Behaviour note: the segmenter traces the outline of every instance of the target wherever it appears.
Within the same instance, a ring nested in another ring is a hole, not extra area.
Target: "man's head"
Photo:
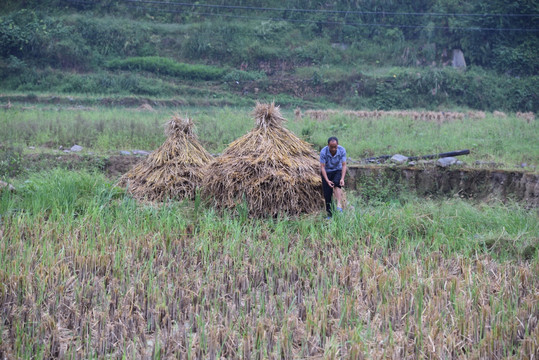
[[[328,140],[328,147],[330,151],[331,154],[334,155],[336,153],[338,145],[338,139],[335,137],[330,137]]]

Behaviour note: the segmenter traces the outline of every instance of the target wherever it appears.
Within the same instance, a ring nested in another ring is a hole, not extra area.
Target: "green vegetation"
[[[154,150],[165,141],[163,124],[176,112],[193,118],[201,144],[215,155],[254,126],[250,112],[256,100],[277,102],[288,122],[285,126],[320,150],[330,135],[338,136],[352,160],[386,154],[420,155],[469,148],[472,154],[461,159],[472,165],[477,159],[513,169],[527,163],[526,172],[539,166],[538,123],[533,113],[539,110],[537,2],[419,0],[414,2],[377,1],[329,2],[262,0],[228,3],[212,0],[185,6],[177,2],[34,0],[4,0],[0,10],[0,180],[11,182],[17,191],[0,190],[0,357],[4,358],[322,358],[531,358],[538,353],[539,233],[538,211],[517,203],[465,201],[461,199],[420,199],[386,179],[368,178],[358,180],[361,192],[347,194],[347,210],[326,222],[323,211],[306,216],[250,219],[240,205],[236,213],[218,212],[197,195],[194,201],[137,202],[102,171],[110,158],[137,160],[117,155],[120,150]],[[468,67],[463,71],[449,67],[453,49],[463,50]],[[414,109],[403,114],[326,109]],[[65,155],[59,148],[83,145],[83,152]]]
[[[327,223],[320,214],[294,219],[249,220],[241,215],[220,214],[199,204],[171,202],[158,206],[138,204],[98,173],[56,170],[32,174],[24,181],[16,182],[17,193],[0,193],[0,225],[2,333],[0,348],[4,354],[18,358],[65,356],[102,357],[113,356],[165,358],[173,353],[201,357],[271,357],[346,356],[358,353],[373,359],[396,353],[418,357],[428,353],[438,357],[479,355],[528,357],[538,350],[533,338],[539,329],[532,320],[537,312],[539,224],[535,212],[512,205],[473,205],[460,200],[437,202],[412,199],[371,204],[349,195],[348,202],[356,208]]]
[[[176,112],[193,118],[200,141],[209,152],[216,154],[221,152],[227,145],[254,127],[250,108],[212,107],[196,108],[184,107],[174,110],[164,107],[156,107],[153,112],[130,108],[46,106],[41,105],[31,108],[15,105],[8,109],[0,110],[0,141],[4,146],[0,153],[6,164],[10,161],[17,165],[11,173],[20,173],[24,169],[22,153],[53,152],[61,146],[68,148],[75,144],[85,147],[85,154],[89,151],[104,155],[124,150],[142,149],[155,150],[165,140],[164,123]],[[317,151],[325,145],[329,135],[336,135],[346,147],[351,158],[356,160],[373,156],[398,153],[409,156],[431,154],[455,150],[470,149],[471,154],[461,159],[472,165],[475,160],[502,163],[509,168],[519,167],[521,163],[538,166],[539,150],[536,144],[536,135],[539,130],[537,121],[518,117],[513,114],[491,114],[460,112],[461,117],[442,121],[433,119],[414,120],[412,116],[424,113],[410,112],[406,116],[386,115],[379,117],[361,117],[353,113],[336,111],[322,112],[325,117],[319,120],[314,113],[300,110],[301,116],[297,117],[291,110],[284,110],[283,114],[288,120],[286,127],[305,140],[313,144]],[[29,150],[28,146],[35,146],[37,150]]]
[[[195,65],[179,63],[167,58],[155,57],[132,57],[127,59],[118,59],[112,60],[106,63],[106,67],[113,70],[115,69],[130,70],[141,70],[154,73],[173,76],[184,79],[207,80],[216,80],[222,78],[224,74],[224,70],[219,68],[205,65]]]
[[[128,2],[86,3],[50,0],[39,2],[27,1],[24,9],[19,2],[9,2],[0,18],[0,71],[1,89],[5,92],[51,92],[63,94],[130,94],[161,98],[179,98],[192,105],[200,105],[201,93],[215,94],[229,105],[244,106],[243,100],[279,98],[281,104],[293,106],[309,103],[322,107],[341,106],[372,109],[401,109],[408,108],[444,109],[462,106],[480,110],[535,111],[539,109],[537,67],[538,47],[536,32],[524,30],[537,28],[536,18],[529,16],[539,12],[536,4],[521,2],[508,7],[501,1],[486,2],[475,0],[463,5],[445,1],[423,1],[412,4],[399,4],[394,2],[338,3],[331,5],[316,5],[306,1],[255,3],[243,8],[207,8],[164,5],[159,8],[146,2],[132,8]],[[469,67],[464,72],[449,67],[453,49],[463,49]],[[463,12],[488,16],[460,16]],[[299,12],[292,9],[309,9],[313,12]],[[256,10],[257,6],[265,7],[266,11]],[[441,13],[451,14],[442,18]]]

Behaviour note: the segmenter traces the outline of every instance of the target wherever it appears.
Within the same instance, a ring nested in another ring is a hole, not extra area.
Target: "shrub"
[[[52,66],[56,68],[71,69],[88,70],[91,66],[96,56],[92,51],[93,50],[77,37],[74,37],[62,39],[56,42],[51,42],[47,49],[48,56]]]
[[[232,70],[223,77],[223,81],[228,82],[237,81],[241,82],[266,80],[267,78],[266,74],[260,71],[256,72],[254,71],[250,71]]]
[[[121,59],[117,59],[107,62],[106,65],[109,69],[134,70],[140,71],[141,70],[151,72],[156,74],[173,76],[193,80],[217,80],[222,78],[226,70],[221,68],[205,65],[180,63],[168,58],[158,57],[131,57],[133,58]]]
[[[341,50],[333,49],[327,39],[317,39],[307,43],[305,46],[300,47],[295,50],[295,55],[300,63],[304,63],[305,62],[315,64],[337,64],[342,62]]]
[[[528,41],[516,47],[504,46],[499,46],[494,49],[494,65],[498,71],[514,75],[531,75],[539,73],[539,65],[537,61],[537,48],[539,45],[539,41],[534,42]]]
[[[34,10],[22,9],[0,18],[0,56],[6,56],[13,55],[18,57],[39,56],[43,48],[49,39],[48,21],[39,16]]]
[[[65,18],[64,22],[68,25],[72,27],[75,34],[79,34],[83,42],[92,48],[93,52],[106,57],[118,56],[122,57],[138,55],[142,49],[147,47],[151,43],[150,36],[152,33],[151,28],[145,23],[109,17],[98,18],[94,17],[76,16]]]
[[[23,169],[23,161],[22,148],[15,146],[0,147],[0,175],[8,177],[12,177],[18,175]]]
[[[270,62],[278,60],[286,60],[286,54],[283,54],[282,49],[277,46],[264,43],[263,41],[255,40],[246,48],[247,61],[253,63],[266,62]]]

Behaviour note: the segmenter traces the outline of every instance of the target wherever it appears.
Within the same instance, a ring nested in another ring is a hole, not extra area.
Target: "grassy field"
[[[539,125],[536,120],[527,120],[511,114],[496,117],[491,113],[470,114],[466,111],[461,111],[463,118],[444,121],[428,120],[415,120],[410,116],[385,115],[380,117],[361,117],[341,111],[328,112],[324,119],[320,119],[305,110],[298,109],[300,116],[296,116],[294,109],[284,109],[283,114],[289,120],[286,126],[300,137],[312,143],[317,151],[322,148],[330,135],[338,136],[341,144],[345,146],[350,157],[356,160],[370,156],[399,153],[407,156],[431,154],[455,150],[470,149],[472,154],[461,159],[471,164],[476,160],[500,163],[507,167],[519,167],[523,163],[530,165],[539,165],[539,149],[536,145]],[[0,143],[28,151],[28,146],[56,149],[60,146],[68,148],[75,144],[81,145],[88,151],[105,153],[112,151],[135,149],[154,150],[164,141],[164,124],[174,112],[193,117],[201,143],[212,153],[220,153],[228,144],[248,131],[255,125],[250,108],[213,107],[209,108],[157,108],[153,111],[140,111],[135,108],[77,107],[36,105],[27,107],[17,104],[8,109],[0,110]]]
[[[60,146],[84,145],[84,153],[110,154],[123,149],[154,149],[164,141],[163,125],[175,110],[158,107],[154,112],[123,108],[72,108],[56,106],[14,107],[0,110],[1,177],[13,183],[18,191],[0,193],[0,358],[216,358],[356,358],[498,358],[531,359],[539,353],[539,224],[537,210],[514,204],[468,202],[460,199],[431,200],[402,195],[368,201],[359,194],[348,194],[349,210],[327,222],[322,212],[296,218],[250,219],[241,206],[236,213],[218,213],[200,200],[157,204],[138,203],[101,173],[60,169],[24,170],[24,155],[34,152],[54,152]],[[324,121],[304,111],[297,117],[292,109],[284,109],[288,128],[320,148],[330,134],[339,136],[353,158],[397,152],[408,155],[471,148],[473,153],[465,161],[486,160],[516,166],[522,162],[538,164],[537,122],[518,118],[514,114],[438,122],[391,116],[360,118],[342,112],[330,113]],[[186,108],[177,110],[194,118],[200,140],[210,152],[220,153],[228,143],[254,127],[250,109],[220,108]],[[8,176],[10,165],[20,170]]]

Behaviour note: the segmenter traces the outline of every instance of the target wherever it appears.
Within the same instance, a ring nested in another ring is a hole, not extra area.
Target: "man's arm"
[[[347,167],[346,162],[342,162],[342,173],[340,182],[340,186],[344,186],[344,179],[347,171]]]
[[[324,163],[320,163],[320,165],[321,173],[323,177],[329,186],[332,188],[334,187],[334,183],[328,179],[327,174]]]

